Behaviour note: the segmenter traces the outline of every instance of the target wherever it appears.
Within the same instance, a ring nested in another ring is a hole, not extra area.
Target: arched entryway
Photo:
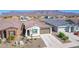
[[[25,26],[23,22],[21,28],[22,32],[21,35],[25,37],[25,35],[26,31]]]

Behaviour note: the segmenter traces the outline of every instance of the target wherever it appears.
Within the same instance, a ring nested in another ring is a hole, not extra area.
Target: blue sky
[[[70,12],[79,13],[79,10],[61,10],[65,12]]]
[[[25,12],[25,11],[29,12],[31,10],[0,10],[0,13],[5,12],[9,12],[13,11],[20,12]]]
[[[11,12],[11,11],[22,12],[30,12],[32,10],[0,10],[0,13]],[[66,12],[70,12],[79,13],[79,10],[62,10],[60,11]]]

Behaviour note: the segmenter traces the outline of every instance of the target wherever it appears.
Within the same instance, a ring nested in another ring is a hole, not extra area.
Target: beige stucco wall
[[[9,31],[15,31],[15,38],[21,37],[20,36],[21,32],[20,29],[12,28],[8,28],[7,30],[6,28],[7,39],[9,36]]]
[[[30,32],[30,36],[33,35],[31,36],[36,36],[40,35],[40,28],[38,26],[35,26],[31,27],[27,29],[26,30],[26,37],[27,35],[27,30],[31,31]],[[38,30],[37,33],[32,33],[33,28],[34,29],[37,29]]]

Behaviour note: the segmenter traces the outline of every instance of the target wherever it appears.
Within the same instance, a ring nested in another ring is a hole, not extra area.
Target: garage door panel
[[[50,33],[50,29],[46,28],[47,29],[41,29],[40,32],[41,34],[45,34]]]

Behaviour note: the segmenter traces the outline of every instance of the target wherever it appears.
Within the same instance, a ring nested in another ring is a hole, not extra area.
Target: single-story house
[[[14,35],[16,38],[22,35],[23,36],[37,36],[41,34],[48,34],[52,32],[52,28],[48,25],[43,22],[42,22],[38,20],[30,20],[21,22],[20,20],[16,19],[10,19],[12,20],[8,19],[10,20],[0,19],[0,38],[7,38],[12,35]]]
[[[26,31],[24,32],[26,32],[25,35],[26,36],[37,36],[41,34],[48,34],[52,33],[52,28],[48,25],[44,23],[46,22],[42,22],[38,20],[30,20],[26,22],[23,22],[23,23],[25,26]]]
[[[20,24],[19,20],[14,19],[12,20],[8,20],[0,19],[0,38],[7,38],[11,35],[14,35],[15,37],[19,37],[20,33],[21,23]]]
[[[74,32],[79,31],[79,27],[78,24],[76,24],[70,20],[66,20],[54,19],[46,19],[45,22],[50,25],[52,26],[52,31],[61,32]]]

